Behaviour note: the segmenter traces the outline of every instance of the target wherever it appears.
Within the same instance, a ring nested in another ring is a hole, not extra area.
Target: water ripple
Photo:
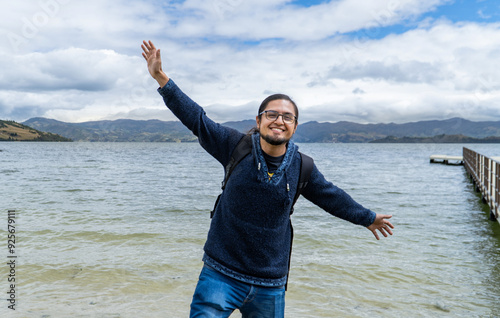
[[[210,223],[209,212],[220,190],[223,168],[196,144],[11,143],[3,147],[0,173],[5,184],[2,204],[19,212],[19,254],[22,297],[19,301],[27,317],[164,317],[166,312],[173,317],[187,317],[192,294],[202,265],[203,246]],[[396,229],[393,237],[376,241],[368,230],[335,218],[303,199],[299,199],[292,219],[296,233],[287,301],[287,317],[471,317],[494,317],[500,295],[500,226],[488,220],[488,212],[471,186],[462,168],[428,164],[428,156],[437,151],[453,155],[461,153],[460,145],[408,145],[302,144],[300,150],[313,156],[321,172],[335,184],[346,190],[357,201],[379,213],[392,213]],[[468,145],[479,151],[494,152],[489,145]]]

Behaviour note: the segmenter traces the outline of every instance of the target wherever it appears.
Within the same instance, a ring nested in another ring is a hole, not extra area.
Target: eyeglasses
[[[284,122],[288,124],[293,124],[297,119],[298,118],[294,115],[290,113],[288,113],[280,114],[279,112],[271,110],[267,110],[260,113],[259,116],[263,114],[265,114],[266,118],[271,121],[275,121],[277,120],[279,116],[281,116]]]

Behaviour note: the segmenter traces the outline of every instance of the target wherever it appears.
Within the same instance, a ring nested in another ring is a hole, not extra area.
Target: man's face
[[[265,113],[256,118],[258,128],[259,128],[261,137],[267,142],[272,145],[279,145],[287,143],[291,138],[295,132],[297,125],[297,121],[291,124],[284,121],[282,116],[280,116],[274,121],[268,119]],[[274,100],[269,102],[265,110],[266,111],[275,111],[281,114],[289,113],[295,115],[295,110],[293,104],[287,100]]]

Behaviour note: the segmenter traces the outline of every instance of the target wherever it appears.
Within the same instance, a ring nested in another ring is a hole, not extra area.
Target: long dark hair
[[[299,111],[297,106],[295,102],[287,95],[278,93],[279,94],[274,94],[269,96],[263,100],[258,110],[258,114],[259,118],[261,118],[261,114],[267,107],[270,102],[276,100],[284,100],[289,101],[293,105],[295,113],[296,119],[297,119],[296,124],[298,121],[299,115]],[[258,127],[254,127],[249,130],[247,134],[251,135],[252,134],[259,131]]]

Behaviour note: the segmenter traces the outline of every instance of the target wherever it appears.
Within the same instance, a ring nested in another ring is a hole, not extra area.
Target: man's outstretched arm
[[[185,94],[166,74],[162,69],[160,50],[156,48],[151,41],[143,41],[141,47],[143,51],[142,55],[147,62],[148,71],[153,78],[157,81],[160,86],[158,90],[166,105],[179,120],[190,130],[197,136],[201,146],[224,166],[226,166],[231,156],[232,150],[241,138],[243,134],[233,129],[216,123],[206,116],[205,110]]]

